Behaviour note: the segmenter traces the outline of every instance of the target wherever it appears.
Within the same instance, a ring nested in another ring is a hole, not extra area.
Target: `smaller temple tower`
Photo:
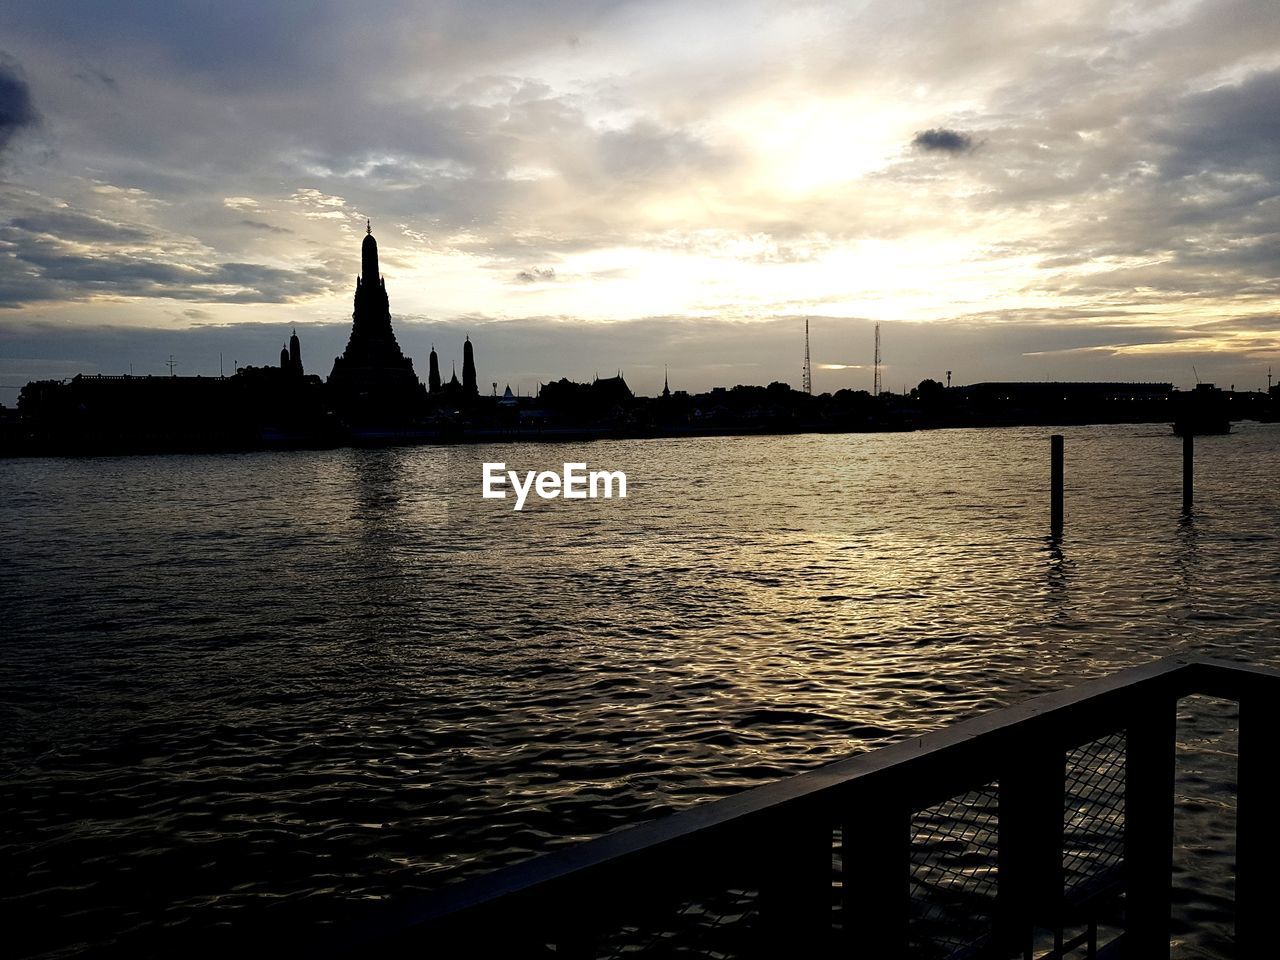
[[[294,328],[289,341],[289,369],[292,374],[296,376],[302,376],[304,371],[301,358],[300,345],[299,339]]]
[[[432,343],[429,359],[428,389],[431,394],[436,394],[440,393],[442,386],[437,353]]]
[[[280,357],[280,369],[287,372],[290,368],[290,355],[288,346],[282,346]]]
[[[473,348],[468,336],[465,340],[463,351],[463,390],[465,395],[471,397],[478,396],[478,387]]]

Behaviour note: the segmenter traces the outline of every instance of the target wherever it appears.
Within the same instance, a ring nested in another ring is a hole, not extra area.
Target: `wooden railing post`
[[[907,956],[910,911],[912,820],[911,809],[897,798],[884,796],[861,804],[851,810],[842,830],[843,881],[842,886],[844,937],[842,955],[873,960],[898,960]]]
[[[1126,908],[1125,956],[1145,960],[1169,958],[1172,874],[1174,765],[1176,744],[1176,701],[1170,693],[1140,697],[1132,706],[1126,735],[1125,844],[1124,868]]]
[[[1020,752],[1009,760],[999,778],[999,817],[998,882],[995,935],[1000,948],[1011,954],[1029,950],[1037,920],[1060,934],[1063,893],[1063,851],[1065,815],[1065,750],[1045,744],[1043,749]]]
[[[762,958],[787,957],[822,957],[830,951],[832,926],[833,825],[826,816],[796,816],[784,823],[772,822],[771,835],[761,840],[759,903],[759,934],[755,952]]]
[[[1237,789],[1236,864],[1236,936],[1239,955],[1243,957],[1264,956],[1274,947],[1274,920],[1280,895],[1280,835],[1274,824],[1275,801],[1269,788],[1280,738],[1280,724],[1276,699],[1258,691],[1249,691],[1240,700]]]

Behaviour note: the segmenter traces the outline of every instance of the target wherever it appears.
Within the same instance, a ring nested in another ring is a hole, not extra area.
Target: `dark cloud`
[[[932,151],[956,154],[971,151],[974,147],[973,138],[968,134],[955,130],[944,128],[934,128],[917,132],[912,141],[914,147],[928,151]]]
[[[160,298],[213,303],[286,303],[333,289],[336,274],[323,265],[312,264],[292,269],[215,258],[188,237],[177,237],[145,224],[127,224],[42,203],[0,225],[0,308],[62,299],[75,300],[102,294],[125,297]],[[274,232],[292,232],[263,224]]]
[[[242,219],[240,223],[255,230],[264,231],[279,234],[291,234],[295,232],[288,228],[272,225],[264,222],[247,219]]]
[[[69,251],[55,242],[34,241],[0,256],[0,272],[8,273],[15,279],[0,285],[0,296],[7,306],[59,299],[76,299],[96,294],[224,303],[284,303],[331,290],[329,278],[318,270],[291,270],[237,262],[210,264],[173,263],[115,251],[108,255],[86,255]]]
[[[516,275],[516,280],[523,283],[530,283],[552,281],[557,277],[554,268],[543,268],[535,267],[533,268],[519,271]]]
[[[0,53],[0,150],[4,149],[15,135],[21,131],[34,125],[38,119],[38,115],[34,107],[29,86],[17,65]]]
[[[120,92],[118,81],[105,71],[99,68],[86,67],[73,73],[73,78],[90,87],[101,88],[115,94]]]
[[[150,240],[150,234],[139,228],[114,222],[98,217],[66,210],[44,210],[39,213],[16,217],[9,221],[11,226],[29,234],[54,236],[64,240],[87,243],[126,243]]]
[[[1251,173],[1267,177],[1274,192],[1280,176],[1280,70],[1254,73],[1238,84],[1226,85],[1187,97],[1180,103],[1177,112],[1164,123],[1158,139],[1174,149],[1161,165],[1162,176],[1172,179],[1221,172],[1232,174]]]

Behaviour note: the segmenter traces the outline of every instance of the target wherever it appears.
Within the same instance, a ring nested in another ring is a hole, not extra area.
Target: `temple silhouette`
[[[304,373],[301,356],[300,342],[295,328],[291,335],[288,345],[282,348],[280,359],[280,368],[290,374],[303,377]]]
[[[367,220],[367,233],[362,243],[361,274],[356,278],[352,331],[344,353],[336,359],[327,382],[335,413],[354,424],[388,424],[408,421],[419,412],[426,392],[414,370],[412,359],[403,354],[393,331],[385,280],[380,274],[377,243]]]

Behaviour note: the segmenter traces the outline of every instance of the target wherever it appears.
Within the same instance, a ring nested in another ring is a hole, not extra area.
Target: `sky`
[[[296,326],[308,372],[326,375],[346,342],[366,217],[377,237],[396,333],[422,375],[433,343],[446,374],[471,336],[481,380],[529,392],[542,380],[623,374],[638,393],[685,389],[780,380],[800,387],[806,317],[810,322],[815,392],[871,388],[874,324],[881,324],[884,385],[895,391],[923,380],[1118,379],[1266,387],[1269,365],[1280,366],[1280,10],[1273,0],[819,2],[555,0],[328,2],[6,0],[0,7],[0,404],[31,378],[122,372],[205,374],[273,361]]]

